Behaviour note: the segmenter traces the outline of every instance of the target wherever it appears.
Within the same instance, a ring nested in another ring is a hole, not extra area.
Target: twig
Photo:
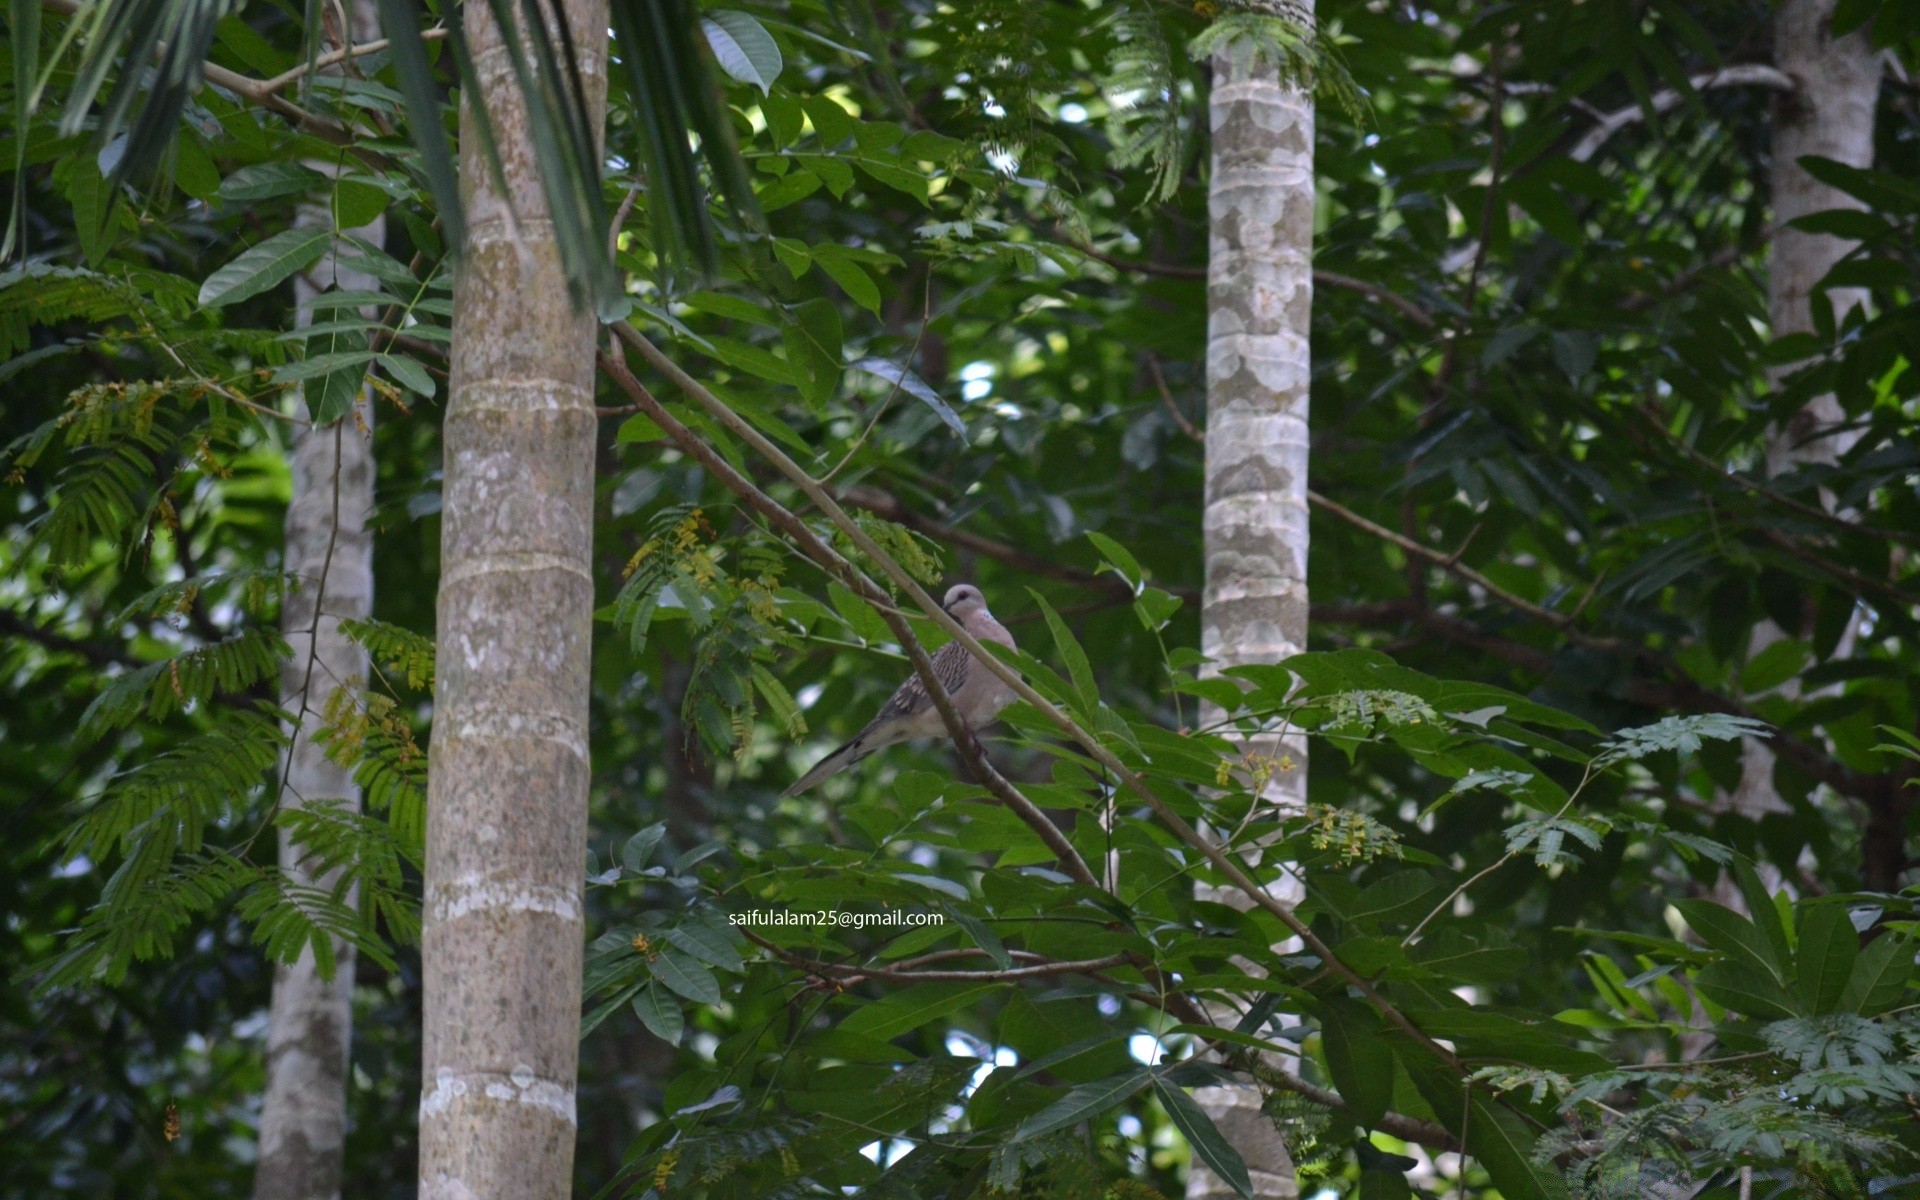
[[[1164,378],[1159,363],[1157,354],[1149,350],[1146,357],[1147,364],[1165,408],[1180,429],[1190,438],[1204,445],[1205,437],[1179,409]]]
[[[1378,284],[1351,276],[1316,268],[1311,273],[1315,283],[1356,292],[1394,308],[1420,327],[1430,329],[1436,326],[1435,318],[1421,305]],[[1064,244],[1076,252],[1112,268],[1145,275],[1179,279],[1202,280],[1207,277],[1208,268],[1123,259],[1076,240],[1064,240]]]
[[[319,55],[312,64],[310,69],[316,73],[326,68],[350,59],[384,50],[390,45],[390,39],[383,38]],[[309,67],[304,64],[264,80],[252,81],[253,90],[248,93],[251,98],[262,99],[283,89],[309,73]],[[438,40],[448,36],[445,27],[436,27],[420,33],[421,40]]]

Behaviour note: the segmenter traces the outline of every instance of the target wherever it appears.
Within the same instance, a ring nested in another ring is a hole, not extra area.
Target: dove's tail
[[[812,788],[827,778],[854,764],[891,743],[876,736],[876,730],[870,726],[823,758],[781,794],[783,798],[798,796]]]

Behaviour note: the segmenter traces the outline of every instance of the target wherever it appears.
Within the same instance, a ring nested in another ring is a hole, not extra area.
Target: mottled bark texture
[[[1784,0],[1773,16],[1775,65],[1791,78],[1795,89],[1775,97],[1770,178],[1773,232],[1768,279],[1769,321],[1774,338],[1814,330],[1815,288],[1831,268],[1858,244],[1850,240],[1789,228],[1788,221],[1828,209],[1865,207],[1859,200],[1814,178],[1798,162],[1810,154],[1861,167],[1871,167],[1882,62],[1863,29],[1835,39],[1830,28],[1836,0]],[[1768,472],[1777,475],[1809,464],[1833,464],[1859,437],[1843,428],[1847,419],[1835,395],[1820,395],[1771,434],[1767,448]],[[1735,811],[1754,818],[1786,809],[1774,784],[1774,755],[1757,739],[1745,740],[1742,779],[1730,802]],[[1841,288],[1826,294],[1837,319],[1868,301],[1866,290]],[[1754,655],[1785,636],[1803,636],[1802,631],[1784,631],[1769,620],[1756,628],[1750,649]],[[1775,372],[1776,381],[1794,370],[1790,365]]]
[[[1280,79],[1275,68],[1217,54],[1210,103],[1212,148],[1204,529],[1205,583],[1201,616],[1202,651],[1213,660],[1211,669],[1278,661],[1304,649],[1307,629],[1307,452],[1312,244],[1314,228],[1314,115],[1311,92]],[[1197,1089],[1194,1096],[1245,1160],[1257,1197],[1291,1197],[1297,1194],[1292,1162],[1274,1124],[1260,1109],[1260,1093],[1250,1086]],[[1305,749],[1298,737],[1251,742],[1244,750],[1278,762],[1264,795],[1277,806],[1298,811],[1305,799]],[[1213,1200],[1234,1195],[1222,1180],[1196,1163],[1188,1183],[1188,1200]],[[1311,19],[1311,7],[1289,4],[1287,15]]]
[[[285,522],[285,568],[295,579],[283,608],[283,629],[290,651],[282,669],[281,705],[296,716],[280,804],[290,809],[327,799],[357,811],[362,800],[350,772],[332,763],[314,739],[329,696],[338,688],[362,690],[369,670],[364,650],[341,633],[340,620],[367,617],[372,605],[372,538],[368,523],[373,506],[372,395],[364,390],[352,413],[328,429],[294,425],[291,494]],[[341,1192],[355,959],[352,946],[335,938],[333,979],[322,979],[311,950],[275,970],[267,1036],[267,1056],[254,1189],[255,1200],[336,1200]],[[355,291],[379,286],[372,277],[339,268],[332,254],[295,278],[296,326],[311,324],[312,311],[303,305],[329,286]],[[278,862],[294,886],[336,886],[339,870],[316,875],[308,869],[306,850],[281,831]],[[375,6],[365,0],[354,7],[353,41],[366,43],[380,36]],[[300,207],[295,226],[331,227],[332,217],[325,197]],[[384,238],[384,218],[349,232],[375,245]],[[331,173],[335,163],[309,163],[316,169]],[[303,421],[310,415],[303,401],[298,410]]]
[[[423,944],[424,996],[420,1190],[422,1200],[559,1200],[571,1194],[582,970],[582,897],[587,825],[589,668],[593,588],[590,569],[594,459],[594,316],[570,303],[524,107],[518,97],[504,40],[528,34],[496,25],[486,4],[463,7],[480,87],[499,142],[508,194],[496,191],[482,155],[470,148],[461,161],[469,227],[455,286],[449,405],[444,426],[442,570],[437,607],[438,670],[430,764]],[[564,0],[563,11],[598,128],[605,110],[606,0]],[[462,145],[477,147],[471,107],[462,116]]]

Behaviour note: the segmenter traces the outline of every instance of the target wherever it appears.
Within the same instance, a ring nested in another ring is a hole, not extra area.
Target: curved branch
[[[1687,97],[1673,89],[1663,89],[1653,95],[1647,106],[1631,105],[1602,116],[1597,124],[1580,138],[1568,155],[1574,161],[1585,162],[1591,159],[1613,135],[1623,128],[1648,116],[1648,107],[1655,116],[1667,113],[1680,105]],[[1740,64],[1692,77],[1688,81],[1693,92],[1732,86],[1757,86],[1783,92],[1797,92],[1798,86],[1792,77],[1772,66],[1763,64]]]

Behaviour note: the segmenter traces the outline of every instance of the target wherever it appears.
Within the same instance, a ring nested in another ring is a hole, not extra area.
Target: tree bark
[[[437,607],[439,658],[430,764],[423,944],[424,992],[420,1179],[422,1200],[558,1200],[571,1194],[582,973],[583,895],[589,768],[587,724],[593,587],[590,562],[594,466],[594,315],[570,304],[524,108],[515,85],[504,39],[527,41],[526,31],[496,26],[487,4],[463,10],[481,84],[463,112],[461,169],[469,226],[455,287],[449,407],[446,415],[441,579]],[[605,112],[606,0],[566,0],[561,4],[598,128]],[[472,104],[485,102],[498,138],[508,195],[496,191],[477,145]]]
[[[1803,156],[1816,155],[1859,167],[1871,167],[1874,157],[1874,127],[1883,61],[1862,30],[1835,39],[1829,30],[1837,0],[1784,0],[1773,17],[1775,65],[1793,81],[1794,89],[1777,95],[1774,102],[1770,180],[1774,226],[1768,280],[1769,321],[1773,337],[1814,330],[1814,289],[1833,266],[1858,245],[1855,241],[1787,227],[1794,218],[1829,209],[1865,207],[1859,200],[1814,178],[1798,162]],[[1842,429],[1847,419],[1835,395],[1820,395],[1771,434],[1766,453],[1769,474],[1782,474],[1806,465],[1833,464],[1859,437]],[[1745,739],[1741,782],[1730,800],[1733,811],[1754,819],[1786,809],[1774,783],[1775,755],[1758,739]],[[1863,289],[1833,289],[1827,296],[1837,319],[1868,301]],[[1756,627],[1749,650],[1753,655],[1790,634],[1769,620]],[[1796,369],[1789,365],[1774,372],[1776,381]]]
[[[294,426],[291,495],[285,521],[285,569],[296,578],[283,606],[282,623],[290,654],[282,667],[281,705],[298,718],[284,767],[283,807],[295,809],[317,800],[336,800],[358,812],[362,799],[349,771],[331,762],[314,740],[327,699],[337,687],[361,692],[368,672],[366,651],[341,633],[340,621],[368,616],[372,606],[372,536],[367,524],[373,507],[372,394],[364,389],[352,412],[328,429]],[[255,1200],[337,1200],[341,1192],[355,960],[352,944],[333,939],[334,977],[323,980],[310,949],[291,965],[276,966],[270,1004],[266,1068],[254,1189]],[[373,278],[337,267],[331,255],[295,278],[296,328],[311,324],[312,310],[303,306],[331,285],[350,291],[378,287]],[[307,869],[305,849],[281,830],[278,861],[292,885],[331,888],[338,883],[339,870],[316,874]],[[353,8],[353,41],[366,43],[380,36],[375,6],[365,0]],[[332,227],[329,203],[324,198],[300,207],[295,227]],[[377,245],[384,237],[384,217],[350,232]],[[336,164],[308,164],[328,173]],[[303,398],[297,413],[311,417]]]
[[[1212,145],[1204,502],[1205,576],[1201,615],[1202,648],[1214,671],[1237,665],[1276,662],[1305,649],[1307,628],[1309,337],[1315,197],[1313,168],[1314,114],[1311,92],[1282,79],[1272,65],[1247,63],[1225,51],[1214,57],[1210,109]],[[1209,1087],[1194,1096],[1246,1162],[1256,1197],[1296,1196],[1293,1164],[1275,1125],[1261,1110],[1261,1094],[1252,1087]],[[1305,746],[1295,737],[1258,739],[1244,748],[1278,763],[1263,793],[1270,803],[1297,812],[1305,805]],[[1188,1200],[1214,1200],[1235,1194],[1216,1174],[1195,1163],[1188,1182]],[[1281,14],[1311,23],[1311,3],[1275,8]],[[1283,874],[1280,888],[1290,888],[1293,876]]]

